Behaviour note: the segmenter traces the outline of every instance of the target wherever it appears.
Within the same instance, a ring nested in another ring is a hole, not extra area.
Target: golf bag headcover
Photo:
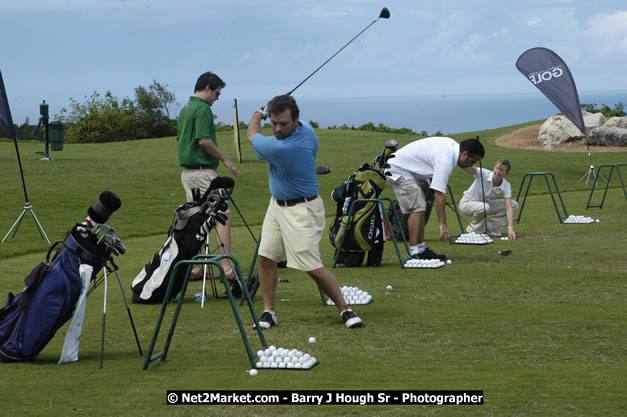
[[[85,240],[74,226],[68,233],[61,247],[56,253],[53,259],[49,262],[51,252],[58,242],[51,246],[47,256],[47,262],[39,264],[25,279],[26,288],[15,296],[9,292],[6,305],[0,312],[0,361],[33,361],[54,336],[57,330],[70,319],[82,287],[79,271],[81,263],[93,266],[93,276],[100,270],[109,254],[107,249],[99,246],[92,235]]]
[[[182,205],[175,209],[175,217],[167,238],[161,249],[152,258],[135,278],[132,283],[133,303],[153,304],[163,302],[170,280],[174,278],[173,288],[170,296],[172,300],[181,290],[188,267],[179,267],[176,276],[172,276],[173,268],[180,260],[189,260],[199,252],[207,236],[217,221],[224,223],[224,213],[228,208],[229,193],[224,189],[234,186],[233,179],[226,177],[217,177],[199,201],[189,202]]]
[[[384,237],[383,218],[380,203],[375,201],[355,201],[361,199],[375,199],[379,197],[385,186],[386,180],[381,172],[364,163],[359,169],[333,191],[332,196],[337,203],[336,217],[331,225],[329,237],[332,245],[341,252],[337,262],[349,266],[358,266],[362,264],[365,253],[369,253],[367,266],[375,266],[380,264],[383,250]],[[348,223],[351,204],[353,208],[351,224]],[[340,243],[343,234],[345,235],[340,249]]]
[[[98,200],[88,209],[88,214],[91,219],[98,223],[105,223],[113,212],[117,210],[121,207],[121,202],[117,195],[110,191],[106,191],[101,193]]]

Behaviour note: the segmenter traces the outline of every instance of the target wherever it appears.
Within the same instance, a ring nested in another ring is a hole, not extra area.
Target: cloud
[[[587,22],[587,26],[585,31],[586,35],[594,40],[599,41],[600,53],[605,54],[620,53],[627,54],[627,11],[623,10],[619,10],[610,14],[603,14],[592,16]]]
[[[537,16],[533,16],[535,17],[528,18],[527,21],[526,20],[528,26],[533,26],[541,22],[542,20],[542,18]]]
[[[499,38],[504,37],[510,34],[512,32],[511,31],[510,27],[504,27],[496,31],[491,34],[492,38]]]

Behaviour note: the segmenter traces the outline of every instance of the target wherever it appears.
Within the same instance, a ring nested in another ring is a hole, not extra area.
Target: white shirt
[[[431,179],[431,183],[430,188],[445,193],[448,182],[448,178],[457,164],[460,150],[459,143],[448,137],[430,137],[411,142],[394,153],[395,157],[389,159],[390,169],[390,177],[394,182],[401,176],[407,179],[426,180]]]
[[[507,198],[511,198],[511,184],[503,177],[502,182],[498,187],[493,186],[492,182],[493,172],[486,169],[477,168],[474,181],[468,190],[464,191],[464,198],[474,201],[483,201],[482,194],[485,193],[485,201],[495,197],[501,194]],[[483,178],[483,191],[481,184]]]

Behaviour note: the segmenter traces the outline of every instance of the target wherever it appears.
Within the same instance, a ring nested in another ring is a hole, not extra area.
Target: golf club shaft
[[[328,59],[316,69],[308,76],[291,90],[286,95],[290,95],[298,88],[310,78],[324,66],[332,59],[357,38],[375,23],[382,17],[387,18],[383,16],[383,10],[381,15],[362,30],[348,42],[343,46]],[[387,15],[389,18],[389,11]]]
[[[479,167],[481,186],[482,191],[482,195],[484,218],[484,226],[485,232],[487,235],[488,231],[487,224],[487,219],[486,202],[484,186],[483,173],[482,162],[482,158],[480,158],[479,161]],[[477,136],[476,139],[479,140],[479,136]]]

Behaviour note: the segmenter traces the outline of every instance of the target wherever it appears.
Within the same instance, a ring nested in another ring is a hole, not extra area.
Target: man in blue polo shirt
[[[275,310],[275,294],[278,276],[276,262],[287,259],[287,267],[304,271],[315,280],[319,288],[335,303],[346,326],[352,328],[362,326],[362,320],[348,307],[335,276],[323,265],[320,254],[319,245],[325,226],[325,212],[322,200],[318,195],[318,185],[315,172],[315,159],[318,148],[318,140],[314,129],[308,124],[299,120],[299,109],[293,97],[284,94],[274,98],[254,114],[248,126],[247,136],[259,158],[268,161],[270,165],[269,180],[271,198],[263,223],[260,246],[258,251],[259,277],[265,309],[258,322],[266,330],[279,324]],[[269,116],[274,136],[261,135],[261,119]]]

